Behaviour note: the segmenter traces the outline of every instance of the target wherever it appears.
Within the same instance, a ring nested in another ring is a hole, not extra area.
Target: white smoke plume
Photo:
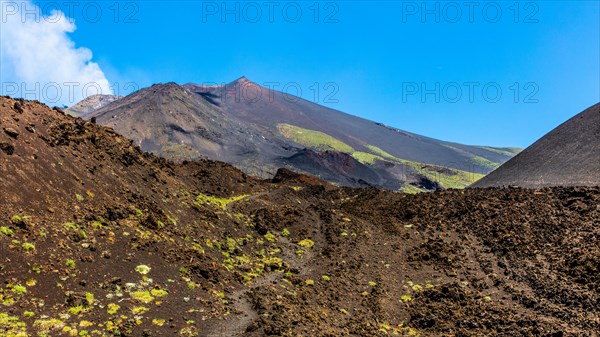
[[[4,95],[29,99],[36,99],[50,105],[65,105],[70,106],[88,96],[95,94],[112,94],[112,90],[108,81],[97,63],[91,62],[92,56],[91,50],[81,47],[77,48],[67,33],[75,32],[75,23],[62,12],[54,9],[49,15],[44,15],[38,6],[27,0],[10,1],[0,0],[0,92]]]

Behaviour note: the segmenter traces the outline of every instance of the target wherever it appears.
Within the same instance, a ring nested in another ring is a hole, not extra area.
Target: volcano
[[[357,187],[372,186],[405,191],[432,190],[440,188],[461,188],[469,185],[514,155],[515,149],[465,145],[441,141],[400,130],[338,111],[264,87],[243,77],[230,83],[213,86],[192,84],[178,85],[174,83],[158,84],[141,90],[85,115],[88,120],[94,119],[131,139],[144,150],[169,159],[181,161],[203,158],[227,162],[252,175],[267,178],[274,176],[280,167],[311,174],[341,185]],[[348,171],[348,165],[357,169]]]
[[[122,96],[106,95],[99,94],[89,96],[76,104],[68,108],[66,111],[72,115],[80,117],[99,109],[123,97]]]

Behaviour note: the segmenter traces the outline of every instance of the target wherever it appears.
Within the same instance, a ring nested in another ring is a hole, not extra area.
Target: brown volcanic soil
[[[600,187],[528,189],[468,189],[409,195],[380,190],[340,188],[283,170],[271,181],[260,181],[247,176],[228,165],[209,161],[173,164],[144,153],[107,128],[67,116],[38,103],[0,98],[0,281],[0,335],[95,336],[381,336],[597,336],[600,329],[599,275],[600,247]]]

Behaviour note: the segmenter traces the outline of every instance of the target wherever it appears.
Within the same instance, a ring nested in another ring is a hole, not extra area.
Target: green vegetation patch
[[[370,152],[357,151],[347,144],[331,136],[319,131],[306,129],[287,124],[278,124],[278,130],[285,137],[295,142],[314,149],[321,150],[334,150],[349,154],[358,161],[364,164],[371,165],[378,161],[388,161],[407,166],[412,169],[415,173],[422,175],[433,181],[437,181],[443,188],[454,188],[458,189],[466,187],[480,179],[485,175],[437,165],[425,164],[398,158],[378,147],[374,145],[365,145]],[[450,146],[447,146],[468,156],[473,164],[491,168],[496,168],[499,164]],[[404,187],[400,189],[409,193],[421,192],[418,188]]]
[[[351,154],[355,159],[364,164],[366,164],[370,165],[374,164],[376,160],[385,161],[383,160],[385,159],[380,156],[370,153],[358,151],[356,151]]]
[[[13,224],[18,225],[25,224],[31,220],[31,216],[14,215],[11,219],[11,221]]]
[[[485,158],[471,153],[455,147],[449,145],[443,144],[443,146],[461,154],[469,158],[470,162],[473,164],[484,167],[493,169],[497,168],[500,164],[500,163],[493,162]]]
[[[432,180],[439,182],[443,188],[447,188],[462,189],[472,184],[486,175],[463,171],[462,170],[450,169],[453,173],[453,174],[438,172],[437,169],[444,170],[448,170],[448,168],[440,167],[442,166],[427,165],[415,163],[417,171]]]
[[[390,154],[378,147],[373,145],[366,145],[366,147],[374,153],[381,157],[388,159],[394,160],[395,161],[400,159]]]
[[[10,315],[6,313],[0,313],[0,332],[9,336],[28,336],[27,331],[27,327],[25,323],[20,321],[18,317]]]
[[[367,145],[368,148],[375,153],[384,158],[409,167],[417,173],[422,175],[433,181],[438,181],[443,188],[453,188],[460,189],[470,185],[483,177],[483,174],[473,173],[437,165],[427,164],[401,159],[396,157],[373,145]],[[402,192],[411,193],[415,193],[422,191],[414,186],[406,185],[401,188]]]
[[[25,242],[22,244],[22,248],[27,252],[30,252],[35,250],[35,245],[29,242]]]
[[[144,303],[148,303],[152,302],[155,298],[153,297],[149,291],[136,291],[130,294],[132,298],[139,301]]]
[[[354,152],[354,149],[350,146],[339,140],[325,133],[318,131],[306,129],[287,124],[278,124],[277,127],[281,135],[297,143],[305,146],[322,150],[334,150],[349,153]]]
[[[309,239],[304,239],[300,241],[299,240],[298,245],[305,248],[312,248],[314,246],[315,242]]]
[[[477,146],[477,148],[484,149],[484,150],[507,156],[511,157],[521,152],[524,149],[518,148],[514,148],[510,147],[504,148],[496,148],[484,146]]]
[[[135,267],[135,271],[143,275],[145,275],[149,273],[151,269],[152,268],[146,265],[139,265]]]
[[[1,233],[7,236],[12,236],[14,233],[14,231],[10,228],[6,226],[0,226],[0,233]]]
[[[151,295],[155,297],[162,297],[167,295],[168,293],[167,291],[160,289],[152,289],[151,291]]]
[[[424,192],[424,191],[415,186],[408,184],[404,184],[400,189],[400,191],[409,194],[415,194],[419,193]]]
[[[250,195],[241,195],[228,198],[222,198],[201,194],[196,197],[195,205],[210,205],[221,208],[226,211],[228,204],[244,199]]]
[[[489,168],[494,169],[500,166],[500,163],[496,163],[489,160],[483,157],[474,155],[470,159],[473,164],[480,166]]]

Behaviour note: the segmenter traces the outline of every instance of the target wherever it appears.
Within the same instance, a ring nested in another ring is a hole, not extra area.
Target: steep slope
[[[279,125],[286,124],[305,129],[321,132],[341,141],[358,151],[372,153],[372,147],[376,147],[398,158],[415,162],[439,165],[477,173],[487,173],[513,156],[512,150],[470,146],[442,141],[410,133],[367,120],[319,105],[297,97],[263,87],[243,77],[233,82],[220,86],[204,86],[186,83],[185,87],[208,98],[229,114],[251,124],[276,131]]]
[[[481,172],[486,172],[511,156],[514,150],[469,146],[443,142],[407,133],[297,99],[295,103],[282,93],[268,90],[243,78],[227,85],[212,87],[194,85],[158,84],[140,91],[85,116],[88,120],[94,117],[100,124],[109,126],[136,142],[142,149],[170,159],[187,160],[202,157],[231,163],[245,172],[260,177],[272,177],[280,166],[319,176],[331,182],[349,186],[374,186],[407,191],[429,190],[439,188],[461,188],[469,185],[481,177]],[[256,89],[261,99],[249,102],[247,94]],[[387,143],[387,148],[406,157],[398,157],[375,144]],[[349,174],[344,165],[360,168]],[[349,155],[344,164],[338,159]],[[305,156],[312,153],[316,156]]]
[[[523,187],[536,188],[548,186],[600,186],[600,103],[599,103],[576,115],[553,130],[512,159],[507,162],[484,178],[475,183],[472,187],[503,186],[515,185]]]
[[[375,189],[338,188],[317,179],[280,170],[273,181],[258,181],[225,164],[205,160],[176,164],[143,152],[112,130],[33,102],[1,97],[0,102],[0,270],[0,335],[5,336],[292,336],[482,336],[595,336],[600,329],[599,248],[600,188],[495,189],[469,189],[411,195]]]
[[[99,94],[97,95],[93,95],[88,97],[74,105],[65,110],[67,112],[75,116],[83,116],[99,109],[123,97],[122,96],[108,95],[103,95]]]
[[[87,120],[95,117],[98,123],[112,127],[118,132],[134,140],[143,150],[168,158],[182,160],[209,158],[237,164],[263,154],[268,157],[274,150],[282,146],[265,138],[254,129],[228,117],[222,110],[214,106],[201,97],[174,83],[167,84],[159,84],[143,89],[86,116]]]
[[[234,164],[249,173],[259,176],[273,176],[279,167],[289,166],[302,171],[325,176],[329,181],[352,186],[367,186],[371,185],[400,187],[400,182],[380,169],[366,166],[354,158],[347,155],[347,164],[363,168],[352,175],[343,172],[344,167],[332,157],[319,154],[313,151],[315,158],[321,156],[322,160],[307,167],[294,159],[306,151],[301,147],[296,147],[284,138],[265,130],[230,117],[219,108],[203,98],[173,83],[155,85],[137,92],[106,107],[85,116],[87,119],[95,118],[98,123],[111,127],[127,137],[132,139],[144,150],[173,160],[191,160],[199,158],[208,158]]]
[[[309,149],[305,149],[288,158],[283,158],[281,161],[282,165],[290,165],[294,168],[299,170],[316,176],[321,179],[328,181],[334,181],[346,186],[354,186],[365,187],[375,185],[394,190],[398,190],[402,187],[402,183],[384,170],[375,168],[361,163],[348,154],[342,152],[332,151],[314,151]]]

